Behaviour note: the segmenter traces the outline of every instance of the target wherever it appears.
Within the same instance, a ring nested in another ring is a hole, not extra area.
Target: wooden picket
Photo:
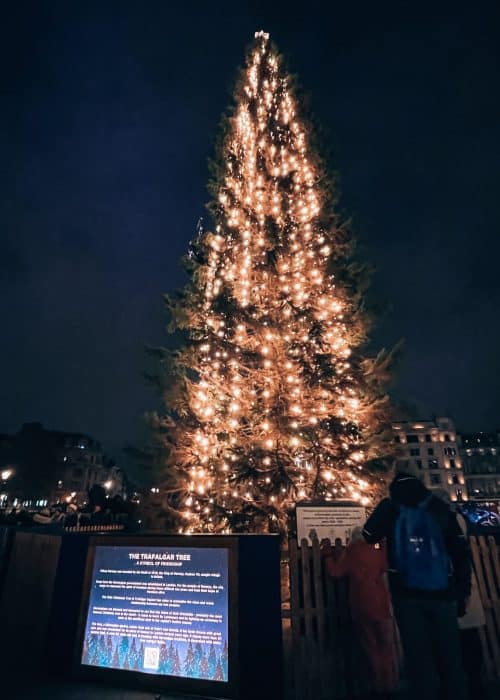
[[[125,526],[122,524],[111,524],[109,525],[77,525],[69,527],[64,527],[64,532],[79,533],[95,533],[112,532],[123,531]]]
[[[360,671],[360,658],[354,643],[348,611],[346,585],[344,581],[335,582],[326,575],[322,564],[318,540],[310,547],[305,539],[299,548],[296,539],[289,542],[290,570],[290,611],[292,634],[293,696],[299,700],[318,700],[351,697],[357,689],[362,690],[362,678],[367,676]],[[352,664],[357,666],[357,674],[352,673]]]
[[[472,536],[470,542],[473,562],[486,619],[486,626],[480,632],[484,662],[487,678],[492,681],[500,679],[500,573],[499,548],[494,537],[476,537]]]
[[[319,700],[349,698],[367,690],[365,681],[367,674],[363,671],[361,657],[357,649],[349,618],[346,584],[342,581],[334,582],[325,573],[321,560],[319,543],[316,539],[310,547],[307,540],[302,540],[300,548],[296,540],[290,540],[289,547],[291,645],[291,662],[293,671],[293,682],[292,696],[299,700]],[[483,649],[485,676],[492,681],[500,679],[500,571],[499,548],[493,537],[471,537],[472,556],[486,618],[486,627],[479,630]]]

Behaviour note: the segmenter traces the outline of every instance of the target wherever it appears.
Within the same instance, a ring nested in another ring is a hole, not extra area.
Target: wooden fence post
[[[486,627],[479,630],[483,651],[483,657],[487,675],[489,680],[494,680],[500,678],[500,620],[499,597],[500,579],[497,572],[499,567],[498,558],[498,547],[494,539],[490,537],[487,542],[485,537],[481,536],[477,537],[471,536],[470,541],[473,562],[486,621]]]

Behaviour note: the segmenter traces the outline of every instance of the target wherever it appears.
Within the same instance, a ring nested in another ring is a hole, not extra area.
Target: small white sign
[[[159,648],[155,647],[145,647],[144,652],[144,661],[143,665],[144,669],[156,671],[159,669],[160,653]]]
[[[363,526],[366,519],[366,509],[359,504],[348,502],[330,502],[332,503],[312,504],[305,503],[296,505],[297,537],[299,547],[302,539],[307,539],[309,544],[312,544],[311,535],[314,531],[319,541],[328,538],[333,545],[335,539],[340,538],[344,545],[348,542],[353,528]]]

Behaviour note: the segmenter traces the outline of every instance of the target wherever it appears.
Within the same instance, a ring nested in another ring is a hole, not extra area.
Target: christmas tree
[[[87,652],[89,663],[94,664],[96,659],[98,656],[97,651],[98,653],[98,638],[96,634],[91,634],[87,641]]]
[[[189,644],[184,663],[184,674],[188,677],[195,677],[195,656],[191,641]]]
[[[212,643],[209,653],[208,658],[209,672],[210,678],[214,678],[216,672],[217,658],[213,644]]]
[[[120,666],[120,660],[118,652],[118,644],[115,648],[112,658],[111,665],[114,668],[119,668]]]
[[[108,633],[108,635],[106,639],[106,666],[110,666],[112,662],[113,652],[113,642],[111,637]]]
[[[139,670],[140,666],[140,660],[139,653],[138,649],[136,645],[136,640],[137,639],[133,638],[129,653],[129,658],[130,668],[134,670]],[[161,660],[161,655],[160,658]]]
[[[220,681],[224,681],[225,680],[224,673],[221,661],[221,658],[219,657],[215,671],[214,680]]]
[[[209,666],[208,660],[206,655],[204,651],[203,654],[201,658],[200,665],[199,677],[202,678],[209,678],[210,671]]]
[[[175,648],[172,642],[171,641],[169,647],[168,651],[166,667],[166,673],[171,674],[173,671],[174,666],[176,657],[176,653]]]
[[[159,665],[159,672],[164,674],[169,672],[168,665],[168,654],[166,644],[162,643],[160,646]]]
[[[173,663],[172,674],[175,675],[180,675],[182,674],[182,670],[181,665],[179,654],[177,649],[176,648],[173,659]]]
[[[167,299],[172,331],[185,334],[187,341],[182,349],[160,354],[168,378],[164,385],[168,415],[157,419],[156,428],[168,450],[166,490],[170,512],[177,514],[180,531],[286,530],[288,513],[298,499],[352,499],[368,504],[382,484],[383,460],[388,454],[387,423],[388,399],[384,389],[390,355],[368,356],[366,349],[370,324],[363,297],[365,287],[362,267],[354,261],[354,242],[333,211],[335,196],[323,166],[312,145],[312,136],[281,60],[267,34],[258,32],[235,92],[235,102],[221,146],[221,161],[213,181],[212,230],[200,228],[186,261],[191,280],[175,299]]]
[[[101,635],[98,642],[98,660],[99,658],[98,665],[101,666],[108,666],[107,655],[107,649],[106,640],[104,636],[105,635]]]
[[[194,653],[195,676],[198,677],[200,676],[200,666],[203,655],[203,649],[201,643],[197,642],[195,646]]]
[[[224,675],[224,679],[227,680],[228,676],[228,646],[226,640],[224,643],[223,650],[221,656],[221,661]]]
[[[129,648],[129,637],[123,636],[119,642],[118,651],[120,666],[123,667],[125,661],[128,656]]]
[[[82,663],[85,664],[89,664],[90,662],[89,645],[89,641],[87,637],[84,642],[82,653]]]

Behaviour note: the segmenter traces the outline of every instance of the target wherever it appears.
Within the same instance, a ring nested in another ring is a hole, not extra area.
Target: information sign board
[[[334,502],[312,502],[298,503],[296,507],[297,539],[300,547],[301,540],[306,538],[311,545],[311,536],[315,534],[320,541],[328,537],[333,545],[335,538],[340,538],[344,545],[349,541],[352,529],[363,525],[366,519],[366,509],[358,503],[347,501],[338,501]]]
[[[224,682],[228,682],[228,550],[223,548],[169,547],[140,546],[97,546],[95,551],[81,660],[83,665],[112,669]]]
[[[280,541],[277,535],[145,535],[95,536],[89,540],[78,624],[75,631],[74,674],[93,682],[104,682],[179,696],[193,695],[230,700],[283,700],[281,599],[280,594]]]

